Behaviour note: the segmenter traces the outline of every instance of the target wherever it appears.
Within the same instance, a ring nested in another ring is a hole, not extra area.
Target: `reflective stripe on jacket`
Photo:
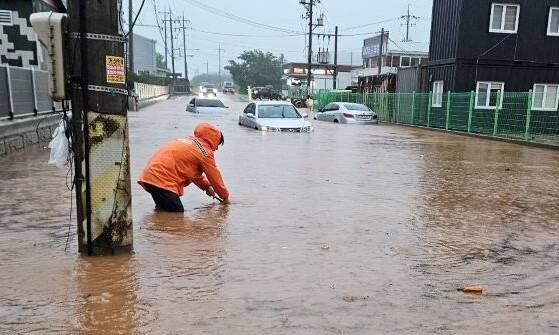
[[[144,182],[167,190],[181,196],[183,195],[183,188],[192,182],[203,190],[207,190],[211,185],[219,197],[225,199],[229,197],[229,192],[225,186],[220,172],[216,165],[214,153],[218,146],[221,138],[221,133],[214,125],[203,123],[196,127],[193,137],[181,138],[170,141],[157,151],[148,162],[148,163],[137,182],[145,188]]]

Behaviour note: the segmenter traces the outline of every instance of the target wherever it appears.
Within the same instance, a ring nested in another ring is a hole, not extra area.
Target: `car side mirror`
[[[245,115],[249,118],[254,119],[255,117],[256,116],[252,113],[248,113]]]
[[[187,106],[191,107],[195,107],[195,105],[191,103]]]
[[[302,115],[303,118],[307,118],[310,116],[306,113]]]

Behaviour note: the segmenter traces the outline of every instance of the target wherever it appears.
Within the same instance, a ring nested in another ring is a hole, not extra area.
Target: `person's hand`
[[[214,197],[215,196],[215,192],[213,188],[211,186],[206,190],[206,194],[211,197]]]

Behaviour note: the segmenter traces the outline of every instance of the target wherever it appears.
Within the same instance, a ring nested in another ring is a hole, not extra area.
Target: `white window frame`
[[[409,56],[400,56],[400,67],[410,67],[411,65],[411,58],[413,57]],[[408,59],[408,65],[403,65],[403,59],[406,58]]]
[[[537,83],[533,85],[532,102],[532,110],[543,111],[557,111],[559,106],[559,84],[549,84]],[[557,89],[556,97],[555,102],[553,107],[547,107],[543,106],[544,102],[546,101],[547,95],[547,90],[549,86],[555,86]],[[544,92],[542,98],[542,107],[534,107],[535,105],[536,93],[535,95],[536,90],[536,86],[543,86],[544,88]]]
[[[559,7],[550,7],[549,15],[548,20],[547,36],[559,36],[559,32],[551,32],[551,25],[553,13],[553,11],[557,11],[557,15],[559,15]]]
[[[518,29],[519,17],[520,9],[520,5],[516,4],[504,3],[492,3],[490,19],[489,26],[489,32],[494,33],[506,33],[508,34],[513,33],[517,33]],[[517,7],[515,22],[515,30],[504,30],[507,7]],[[503,11],[501,19],[501,29],[494,29],[493,26],[494,12],[495,6],[503,6]]]
[[[501,87],[501,92],[499,104],[498,108],[502,108],[504,88],[505,84],[504,82],[479,81],[478,81],[476,85],[475,110],[476,109],[486,109],[493,110],[497,108],[497,106],[493,106],[489,105],[490,103],[491,95],[491,91],[492,85],[500,85]],[[479,96],[479,90],[480,84],[488,84],[488,89],[486,93],[486,100],[484,103],[484,105],[480,105]]]
[[[0,10],[0,13],[5,14],[9,14],[9,16],[10,22],[4,22],[0,21],[0,25],[12,26],[13,24],[13,12],[9,10]]]
[[[432,98],[432,107],[442,107],[443,102],[444,86],[444,82],[443,80],[433,81]]]

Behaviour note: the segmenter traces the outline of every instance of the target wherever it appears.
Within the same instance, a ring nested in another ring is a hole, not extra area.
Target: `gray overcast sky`
[[[194,56],[188,58],[189,78],[206,71],[207,61],[210,74],[218,71],[218,47],[224,49],[221,54],[221,66],[226,66],[228,59],[236,59],[242,51],[258,49],[264,51],[269,51],[277,55],[283,53],[289,62],[306,62],[305,50],[307,39],[303,34],[307,32],[308,21],[301,16],[306,12],[303,6],[296,0],[240,0],[236,1],[214,0],[146,0],[137,24],[156,25],[156,13],[154,7],[160,12],[170,10],[177,19],[183,15],[190,21],[191,30],[186,30],[187,49],[199,49],[199,51],[186,51]],[[398,18],[406,14],[408,3],[411,14],[419,17],[410,28],[410,39],[421,42],[429,42],[432,0],[396,0],[384,1],[362,0],[323,0],[315,8],[315,13],[324,13],[325,26],[316,28],[315,33],[333,33],[335,25],[339,26],[339,35],[360,35],[339,37],[338,46],[341,64],[360,64],[363,39],[372,36],[383,27],[390,31],[390,38],[396,42],[405,38],[405,20]],[[157,40],[157,51],[164,54],[164,43],[158,28],[137,26],[134,31],[141,35]],[[327,40],[319,41],[314,37],[312,50],[316,52],[318,47],[326,47]],[[175,48],[182,48],[182,31],[176,31]],[[179,58],[175,60],[176,71],[184,73],[183,59]],[[272,27],[279,28],[285,31],[269,29],[256,25],[239,22],[245,20]],[[134,0],[134,13],[138,10],[142,0]],[[128,17],[128,1],[124,0],[125,17]],[[331,39],[329,49],[333,52],[335,42]],[[157,13],[161,26],[163,14]],[[230,36],[225,34],[250,36]],[[223,16],[236,17],[232,19]]]

